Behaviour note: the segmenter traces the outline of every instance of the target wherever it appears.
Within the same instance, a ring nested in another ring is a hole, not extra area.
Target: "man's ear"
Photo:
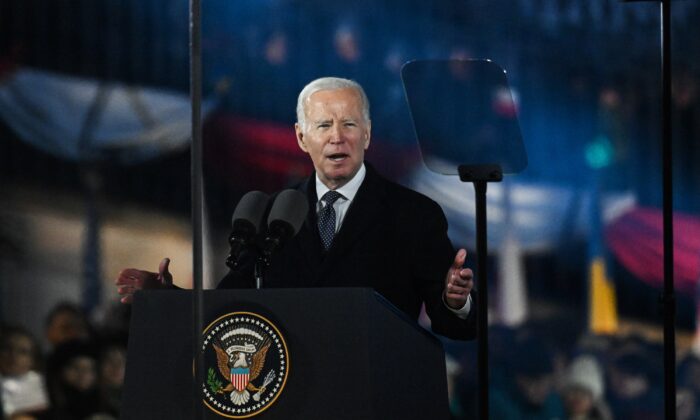
[[[365,134],[364,143],[364,149],[367,150],[369,146],[371,137],[371,121],[368,121],[367,125],[367,129]]]
[[[299,125],[299,123],[295,123],[295,133],[298,145],[302,151],[308,153],[307,147],[304,140],[304,134]]]

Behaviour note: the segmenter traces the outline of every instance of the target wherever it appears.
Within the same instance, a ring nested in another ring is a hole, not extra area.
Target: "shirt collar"
[[[353,200],[365,177],[366,173],[366,169],[363,162],[360,168],[353,178],[341,187],[335,190],[349,201]],[[316,174],[316,191],[318,200],[321,200],[324,194],[330,190],[319,178],[318,174]]]

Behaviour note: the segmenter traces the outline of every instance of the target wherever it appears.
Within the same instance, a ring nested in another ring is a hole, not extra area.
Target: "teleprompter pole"
[[[476,245],[477,259],[476,276],[478,285],[477,304],[477,370],[478,392],[478,418],[482,420],[489,420],[489,377],[488,354],[488,265],[486,198],[487,182],[501,182],[503,174],[500,165],[488,164],[486,165],[460,165],[458,169],[461,182],[473,182],[475,190],[476,216]]]

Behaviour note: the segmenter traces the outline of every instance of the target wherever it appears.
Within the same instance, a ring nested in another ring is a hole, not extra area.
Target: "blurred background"
[[[428,171],[422,164],[400,78],[401,64],[414,59],[491,59],[507,70],[515,106],[503,111],[517,113],[529,161],[528,169],[488,188],[490,353],[492,418],[544,418],[663,418],[662,321],[659,302],[662,280],[659,6],[655,3],[626,3],[609,0],[391,0],[346,2],[311,0],[205,0],[202,15],[205,206],[205,283],[212,288],[225,272],[231,214],[241,194],[254,189],[270,192],[294,185],[311,172],[310,160],[296,146],[293,129],[297,93],[313,78],[332,75],[354,79],[364,86],[371,104],[373,135],[367,158],[382,174],[438,200],[448,217],[453,245],[469,248],[468,266],[475,264],[474,192],[470,185]],[[122,267],[136,267],[156,272],[161,259],[169,256],[176,285],[191,286],[190,139],[188,8],[187,0],[1,0],[0,5],[0,317],[0,373],[3,379],[2,409],[7,417],[23,412],[85,418],[98,414],[118,416],[130,307],[118,304],[114,281]],[[700,42],[700,6],[693,0],[673,2],[673,135],[679,419],[700,419],[700,335],[696,334],[700,291],[700,167],[698,78]],[[445,341],[453,418],[472,418],[476,408],[476,344]],[[510,102],[496,96],[492,105],[503,110]]]

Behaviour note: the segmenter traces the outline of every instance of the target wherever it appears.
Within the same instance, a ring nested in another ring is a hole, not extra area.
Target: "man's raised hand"
[[[458,310],[464,307],[466,303],[474,283],[472,270],[467,268],[463,268],[467,253],[465,249],[460,249],[455,256],[453,263],[449,269],[446,276],[445,282],[444,299],[446,304],[451,308]]]
[[[115,282],[118,292],[121,297],[121,302],[127,304],[133,302],[133,295],[137,290],[148,289],[164,289],[171,288],[173,281],[171,273],[168,270],[170,259],[165,257],[160,263],[159,268],[157,273],[132,268],[128,268],[121,271]]]

